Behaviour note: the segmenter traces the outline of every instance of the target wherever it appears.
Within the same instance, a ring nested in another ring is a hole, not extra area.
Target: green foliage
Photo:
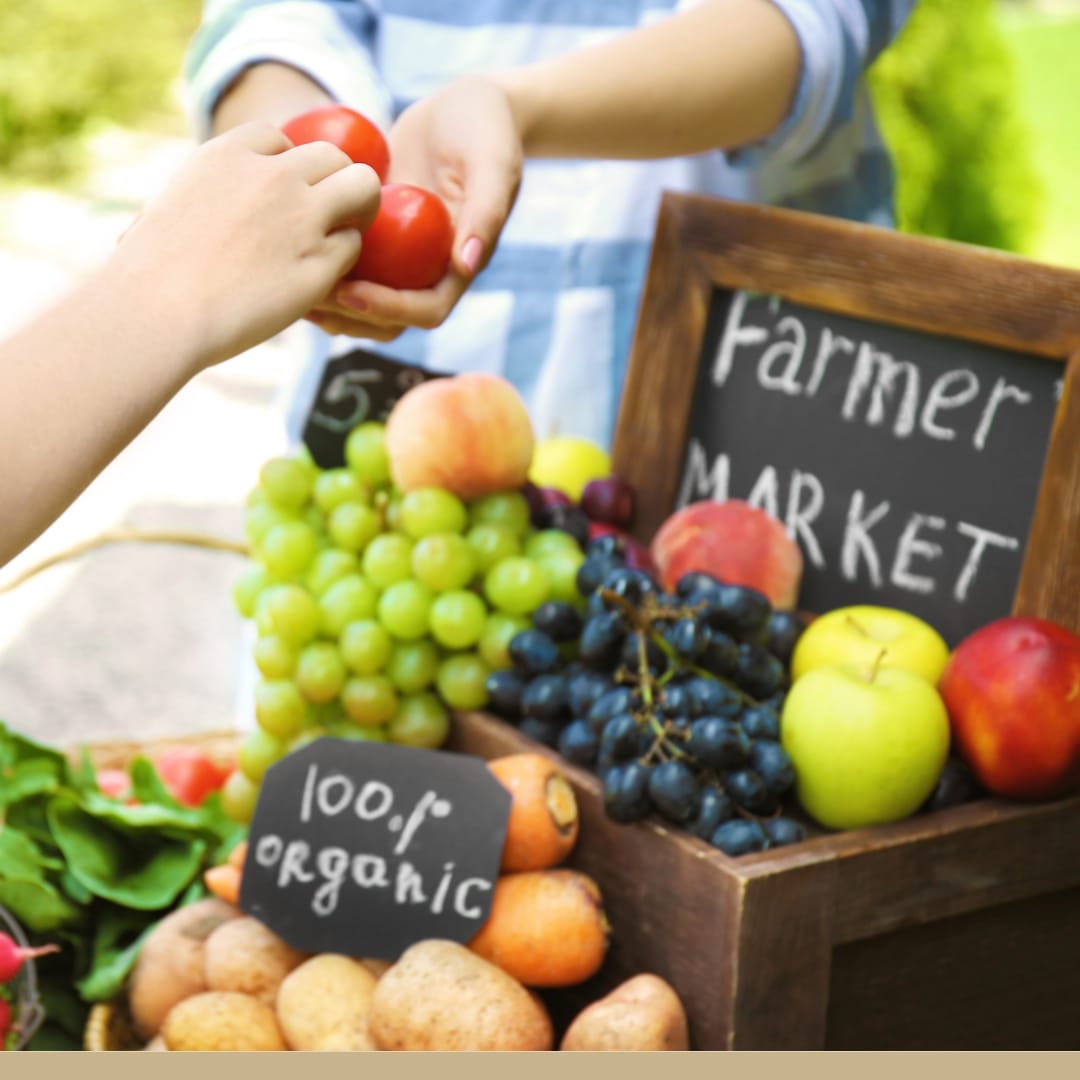
[[[1018,106],[1011,55],[995,19],[994,0],[921,0],[901,35],[879,59],[870,73],[870,83],[884,137],[897,164],[897,223],[902,230],[1014,251],[1024,251],[1038,224],[1042,191],[1032,166],[1029,133]]]
[[[51,183],[76,176],[83,163],[84,138],[102,124],[176,124],[179,111],[173,92],[187,44],[197,25],[202,7],[198,0],[6,0],[0,4],[0,39],[6,43],[0,69],[0,177]]]

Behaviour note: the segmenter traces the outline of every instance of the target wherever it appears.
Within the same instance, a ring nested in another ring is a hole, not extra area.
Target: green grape
[[[317,596],[322,594],[331,585],[346,575],[359,572],[360,564],[358,557],[352,552],[331,546],[317,552],[305,578],[305,584],[310,591]]]
[[[234,604],[239,614],[244,618],[248,619],[253,618],[256,604],[259,595],[270,583],[270,578],[266,568],[257,563],[252,563],[245,568],[234,582],[232,593]]]
[[[392,717],[398,706],[398,695],[391,682],[385,675],[376,675],[353,676],[346,681],[341,693],[341,702],[348,717],[356,724],[375,726],[384,724]]]
[[[384,672],[397,690],[404,694],[414,694],[431,686],[434,681],[440,659],[438,650],[433,642],[427,638],[411,642],[396,642]]]
[[[369,675],[379,673],[385,669],[393,649],[393,643],[386,629],[376,619],[364,619],[351,622],[343,628],[339,641],[340,652],[346,664],[351,671],[360,675]]]
[[[328,736],[330,733],[328,729],[321,727],[310,727],[304,729],[293,738],[287,745],[287,753],[290,754],[306,746],[320,738]]]
[[[360,502],[351,501],[341,503],[331,512],[327,521],[327,529],[330,540],[339,548],[358,552],[364,549],[381,532],[382,524],[379,513],[372,507]]]
[[[398,533],[385,533],[376,537],[369,543],[362,556],[361,564],[364,573],[376,588],[385,589],[397,582],[408,578],[412,575],[411,560],[414,542],[407,537]]]
[[[488,494],[473,501],[469,507],[469,518],[472,525],[487,524],[497,524],[508,528],[519,537],[524,537],[531,527],[529,503],[521,492],[513,490]]]
[[[287,742],[267,732],[259,727],[246,734],[237,749],[236,756],[237,766],[247,779],[257,784],[262,780],[268,768],[283,757],[287,751]]]
[[[319,641],[309,644],[300,652],[293,677],[297,687],[308,702],[320,704],[332,701],[337,697],[345,682],[347,675],[346,665],[338,646],[330,642]]]
[[[311,563],[319,546],[318,535],[310,525],[302,521],[294,520],[279,523],[271,526],[257,547],[257,556],[272,576],[279,580],[295,580],[302,576]]]
[[[279,456],[267,460],[262,466],[259,476],[259,485],[271,503],[287,511],[296,512],[303,508],[311,495],[313,478],[310,466],[296,458]]]
[[[227,778],[221,790],[221,802],[222,808],[227,817],[241,825],[249,825],[254,815],[260,788],[237,768]]]
[[[272,527],[276,525],[297,520],[296,515],[281,509],[268,502],[248,506],[244,513],[244,533],[252,547],[258,547]]]
[[[436,686],[444,702],[456,711],[482,708],[488,701],[486,680],[491,670],[478,654],[471,652],[452,655],[441,660],[436,677]]]
[[[426,487],[407,492],[401,499],[401,530],[414,540],[436,533],[463,533],[468,523],[467,511],[464,502],[451,492],[436,487]]]
[[[359,725],[346,721],[336,726],[330,730],[330,734],[337,738],[353,741],[363,741],[385,743],[389,741],[386,727],[382,725],[375,726]]]
[[[515,557],[499,562],[488,571],[484,579],[484,594],[493,607],[511,614],[529,614],[542,604],[549,596],[550,588],[546,573],[537,561],[524,557]]]
[[[401,513],[402,493],[394,488],[387,492],[380,492],[381,497],[378,503],[384,518],[386,531],[399,533],[403,531],[401,521]]]
[[[416,580],[408,579],[391,584],[379,597],[377,611],[378,619],[392,636],[400,640],[415,640],[427,634],[433,595],[429,589]]]
[[[290,739],[304,726],[308,716],[308,706],[297,686],[290,680],[264,680],[259,681],[255,688],[255,713],[258,724],[268,734],[284,740]]]
[[[367,421],[359,425],[350,432],[345,441],[344,450],[345,459],[348,466],[358,477],[373,488],[380,487],[390,482],[389,462],[385,444],[385,425],[376,421]]]
[[[508,651],[509,642],[514,635],[523,630],[531,628],[532,622],[527,616],[511,615],[504,612],[496,611],[489,614],[485,622],[483,631],[477,645],[477,651],[491,670],[503,670],[512,666]]]
[[[482,523],[472,527],[466,535],[466,539],[475,557],[477,572],[484,573],[498,562],[521,554],[521,543],[518,536],[507,526],[497,523]]]
[[[253,646],[254,662],[261,675],[269,679],[286,679],[292,677],[297,665],[298,650],[278,634],[260,635]]]
[[[351,622],[372,617],[377,609],[378,593],[374,585],[358,572],[342,577],[327,588],[317,602],[322,621],[323,633],[330,637],[339,637],[345,626]]]
[[[339,699],[322,703],[312,704],[309,708],[309,726],[315,726],[325,729],[329,729],[335,724],[347,721],[346,715]]]
[[[356,473],[345,467],[331,469],[321,472],[315,480],[312,495],[315,506],[327,516],[342,503],[349,502],[368,503],[370,499],[370,492],[367,486]]]
[[[576,579],[579,568],[585,560],[585,554],[576,545],[573,550],[547,554],[538,560],[547,575],[550,587],[549,599],[579,606],[583,605],[585,601],[576,584]]]
[[[553,554],[560,553],[571,553],[582,554],[581,549],[576,539],[569,533],[563,530],[553,529],[543,529],[535,532],[526,539],[523,552],[526,557],[539,561]]]
[[[302,586],[295,584],[273,585],[260,594],[255,606],[255,623],[260,634],[265,636],[276,635],[292,647],[299,647],[312,640],[318,632],[320,623],[320,608],[314,597]]]
[[[472,579],[476,571],[476,559],[466,538],[457,533],[434,533],[420,539],[413,549],[411,559],[411,570],[416,579],[433,591],[440,592],[464,588]]]
[[[487,614],[487,607],[479,596],[469,590],[454,590],[437,595],[431,606],[429,617],[429,630],[431,635],[439,644],[451,649],[467,648],[478,642],[484,630]]]
[[[388,726],[388,736],[390,741],[395,744],[425,749],[439,749],[445,742],[450,732],[450,716],[445,706],[433,693],[417,693],[403,698]]]

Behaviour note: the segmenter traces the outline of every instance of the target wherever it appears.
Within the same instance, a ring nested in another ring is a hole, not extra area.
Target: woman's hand
[[[328,332],[389,342],[409,326],[433,329],[444,321],[477,273],[488,263],[514,202],[521,180],[523,153],[521,137],[507,95],[496,82],[479,76],[460,79],[406,109],[389,133],[391,159],[389,181],[419,185],[441,196],[455,225],[450,269],[444,279],[429,290],[401,291],[364,281],[344,281],[307,317]]]

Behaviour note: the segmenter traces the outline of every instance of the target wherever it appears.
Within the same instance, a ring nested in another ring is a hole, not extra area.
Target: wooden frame
[[[717,288],[766,292],[807,307],[1061,361],[1064,379],[1014,601],[1012,613],[1041,616],[1080,633],[1080,273],[1035,263],[1008,254],[805,213],[669,192],[663,197],[614,439],[614,468],[637,489],[638,501],[634,532],[645,541],[673,509],[689,431],[689,419],[711,297]]]

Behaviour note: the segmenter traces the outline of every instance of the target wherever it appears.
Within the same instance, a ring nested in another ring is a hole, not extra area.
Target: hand
[[[480,77],[466,77],[407,108],[388,134],[391,156],[389,181],[417,184],[438,194],[448,206],[455,228],[450,271],[439,284],[428,290],[401,291],[364,281],[343,282],[307,317],[328,332],[389,342],[409,326],[431,329],[442,324],[477,273],[489,262],[520,186],[523,158],[522,141],[507,96],[495,81]]]
[[[161,332],[180,332],[191,340],[192,365],[196,370],[251,348],[287,327],[321,300],[354,262],[359,252],[360,232],[376,216],[380,182],[369,166],[353,164],[344,153],[325,142],[296,147],[277,129],[262,123],[243,124],[199,146],[162,193],[145,208],[121,238],[105,272],[112,286],[164,323]]]

